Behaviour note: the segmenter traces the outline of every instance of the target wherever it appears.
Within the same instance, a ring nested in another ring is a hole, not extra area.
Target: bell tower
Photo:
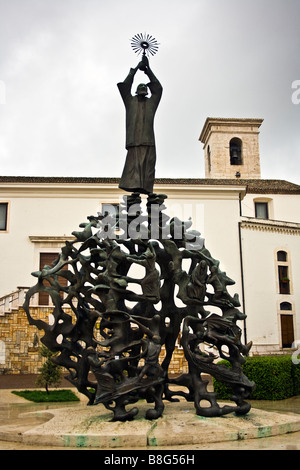
[[[259,139],[259,129],[264,119],[212,118],[207,118],[203,127],[199,140],[204,144],[205,174],[205,178],[226,178],[233,179],[237,178],[248,179],[260,179],[261,175],[260,170]]]

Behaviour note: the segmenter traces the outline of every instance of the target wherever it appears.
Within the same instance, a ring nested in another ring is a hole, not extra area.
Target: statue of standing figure
[[[133,193],[138,193],[149,194],[153,192],[155,174],[156,152],[154,130],[154,117],[162,95],[162,86],[150,68],[148,58],[144,55],[142,59],[135,68],[131,68],[129,74],[123,82],[117,84],[125,106],[126,112],[126,144],[127,154],[125,164],[119,185],[120,188]],[[137,88],[135,97],[131,95],[131,90],[135,74],[139,70],[144,71],[151,81],[147,84],[139,84]],[[151,95],[148,99],[148,87],[151,91]]]

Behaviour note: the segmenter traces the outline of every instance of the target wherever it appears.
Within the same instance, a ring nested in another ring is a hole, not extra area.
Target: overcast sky
[[[126,77],[130,67],[137,65],[139,58],[130,47],[130,39],[137,33],[150,33],[160,44],[158,53],[150,59],[151,67],[163,85],[163,96],[156,115],[155,126],[157,154],[156,177],[204,177],[203,145],[198,140],[206,117],[264,118],[260,135],[262,178],[275,178],[284,179],[300,184],[300,104],[292,103],[293,82],[300,79],[300,0],[152,0],[148,2],[133,0],[0,0],[0,175],[35,176],[121,176],[125,158],[125,110],[116,85]],[[139,71],[136,82],[145,81],[145,75]],[[300,101],[300,91],[296,97]]]

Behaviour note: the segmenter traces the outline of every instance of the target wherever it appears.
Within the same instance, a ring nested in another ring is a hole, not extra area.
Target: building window
[[[7,231],[7,225],[8,207],[8,203],[6,202],[4,203],[0,203],[0,231]]]
[[[103,215],[106,213],[116,217],[118,214],[119,208],[119,204],[117,203],[102,203],[102,213]]]
[[[284,251],[278,251],[277,254],[277,260],[283,262],[287,262],[287,253]]]
[[[290,294],[290,282],[288,274],[288,266],[283,266],[279,265],[278,267],[279,285],[279,293],[282,294]]]
[[[241,139],[237,138],[234,138],[230,140],[230,164],[233,165],[242,165],[242,143]]]
[[[279,294],[291,294],[291,283],[290,264],[290,260],[289,256],[287,252],[283,250],[278,250],[276,253],[277,274],[278,276],[278,289]]]
[[[57,253],[40,253],[40,271],[42,271],[45,266],[46,265],[52,267],[55,263],[58,258],[59,254]],[[40,292],[39,293],[39,305],[49,305],[50,303],[50,297],[47,291],[42,291]],[[60,276],[58,276],[58,282],[62,288],[66,287],[68,284],[67,278]],[[50,287],[51,285],[45,278],[43,281],[43,285],[46,287]],[[68,265],[64,265],[61,269],[64,270],[68,269]],[[61,296],[63,296],[63,292],[60,292]]]
[[[280,305],[280,310],[287,311],[291,311],[292,309],[292,304],[289,302],[281,302]]]
[[[294,332],[293,319],[293,315],[291,314],[282,314],[281,316],[280,314],[281,326],[281,330],[282,348],[291,348],[294,341]]]
[[[277,285],[277,291],[281,296],[279,299],[279,323],[281,331],[281,344],[282,348],[291,348],[294,342],[294,323],[295,313],[293,305],[289,300],[289,296],[285,298],[281,295],[288,295],[292,294],[291,265],[291,255],[283,249],[276,250],[275,257],[276,255],[276,266],[278,278]]]
[[[208,144],[207,150],[207,154],[208,168],[209,172],[211,172],[211,152],[210,147]]]
[[[258,218],[264,219],[268,219],[269,217],[268,203],[266,202],[255,202],[255,217]]]

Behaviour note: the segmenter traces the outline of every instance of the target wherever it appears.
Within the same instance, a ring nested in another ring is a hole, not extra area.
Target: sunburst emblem
[[[134,36],[131,40],[131,45],[135,53],[140,54],[142,51],[144,56],[145,55],[149,56],[149,54],[154,55],[155,55],[158,50],[158,48],[159,44],[155,38],[148,34],[144,33],[145,34],[139,33]]]

